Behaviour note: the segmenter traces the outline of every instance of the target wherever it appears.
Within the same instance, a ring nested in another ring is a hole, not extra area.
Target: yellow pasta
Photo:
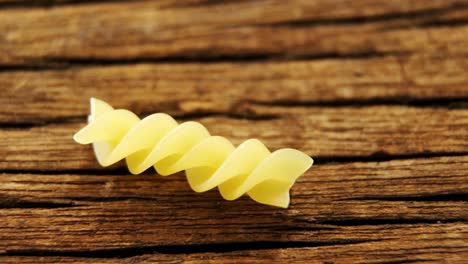
[[[104,101],[91,98],[91,113],[88,118],[88,124],[74,135],[74,140],[81,144],[93,144],[94,151],[98,161],[103,166],[109,166],[125,158],[130,172],[134,174],[138,174],[153,166],[160,175],[165,176],[181,171],[185,171],[187,179],[192,189],[197,192],[204,192],[217,186],[223,198],[227,200],[234,200],[246,193],[255,201],[264,204],[286,208],[289,204],[289,190],[296,180],[301,175],[312,166],[313,162],[312,158],[298,150],[287,148],[278,150],[271,153],[258,139],[250,139],[240,144],[237,148],[225,138],[220,136],[211,136],[205,127],[201,123],[190,121],[179,124],[169,115],[162,113],[153,114],[141,120],[133,113],[127,110],[115,109]]]

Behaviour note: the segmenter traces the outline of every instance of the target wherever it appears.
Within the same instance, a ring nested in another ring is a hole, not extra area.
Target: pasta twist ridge
[[[92,143],[97,160],[103,166],[109,166],[125,158],[129,171],[134,174],[138,174],[153,166],[162,177],[181,171],[185,171],[188,182],[192,189],[197,192],[204,192],[217,186],[223,198],[227,200],[234,200],[247,193],[255,201],[264,204],[286,208],[289,204],[289,190],[296,180],[300,176],[312,166],[313,162],[311,157],[297,150],[288,148],[277,150],[272,153],[258,139],[249,139],[236,147],[224,137],[218,136],[211,136],[207,129],[200,123],[191,121],[179,124],[169,115],[162,113],[156,113],[141,119],[133,113],[127,110],[114,108],[102,100],[91,98],[91,113],[88,117],[88,124],[74,135],[74,140],[81,144],[88,144]]]

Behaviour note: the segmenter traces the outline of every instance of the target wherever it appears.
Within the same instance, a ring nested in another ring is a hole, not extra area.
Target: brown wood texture
[[[138,113],[148,113],[164,111],[174,115],[201,114],[214,113],[236,115],[249,115],[245,108],[259,104],[298,104],[314,106],[332,106],[349,103],[397,103],[412,102],[416,104],[424,100],[440,101],[459,100],[465,98],[468,94],[466,87],[468,83],[468,59],[456,57],[444,57],[434,52],[421,55],[396,56],[392,55],[377,58],[333,59],[289,61],[199,63],[161,63],[153,64],[143,63],[128,65],[97,66],[85,67],[81,66],[56,70],[32,71],[9,71],[0,73],[0,84],[4,91],[4,96],[0,99],[3,109],[0,113],[0,123],[42,123],[70,117],[82,117],[88,114],[89,106],[84,102],[92,96],[108,100],[118,97],[114,104],[118,107],[129,108]]]
[[[292,1],[270,0],[247,1],[165,0],[152,1],[0,0],[0,214],[0,263],[382,263],[466,263],[468,256],[468,4],[466,0],[395,1],[375,0]],[[212,134],[224,136],[238,144],[249,138],[259,138],[272,150],[285,147],[297,148],[312,156],[316,164],[292,187],[290,208],[280,209],[257,204],[247,197],[226,202],[215,189],[199,195],[190,189],[182,172],[165,178],[150,170],[139,176],[129,174],[123,162],[106,169],[99,166],[90,147],[73,143],[72,134],[85,124],[91,96],[106,100],[116,107],[132,110],[142,117],[155,112],[168,112],[180,121],[197,120],[204,124]]]
[[[249,138],[259,138],[272,150],[287,147],[297,148],[319,159],[338,161],[342,159],[365,158],[370,156],[381,157],[392,155],[400,156],[441,155],[462,155],[468,152],[467,130],[468,124],[468,113],[465,109],[421,108],[399,106],[334,107],[291,107],[261,106],[249,108],[248,113],[266,120],[248,119],[237,117],[215,116],[189,119],[199,121],[206,126],[213,135],[227,136],[236,145]],[[8,170],[36,169],[55,170],[80,169],[99,169],[91,148],[82,146],[72,140],[72,135],[85,125],[85,116],[73,119],[77,122],[18,128],[5,128],[0,136],[0,158],[0,168]],[[88,105],[88,100],[84,100],[83,104]]]
[[[419,50],[434,50],[447,49],[447,53],[466,55],[467,27],[436,27],[440,24],[465,21],[467,0],[406,1],[397,4],[381,0],[357,1],[282,1],[271,1],[252,1],[231,2],[208,5],[177,5],[172,8],[158,8],[160,1],[96,4],[57,8],[46,10],[9,10],[0,17],[0,31],[5,33],[0,44],[0,63],[15,65],[30,62],[71,60],[120,59],[183,57],[201,57],[206,58],[223,56],[268,55],[287,54],[293,56],[321,56],[328,54],[404,53]]]

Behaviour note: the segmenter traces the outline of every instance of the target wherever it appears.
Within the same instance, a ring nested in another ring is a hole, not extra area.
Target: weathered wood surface
[[[368,242],[350,242],[336,245],[306,246],[295,248],[285,248],[248,250],[241,247],[234,251],[219,253],[205,253],[175,254],[170,250],[149,248],[126,252],[118,256],[118,252],[108,251],[104,253],[110,256],[126,257],[124,260],[120,259],[96,258],[103,253],[97,252],[89,253],[87,258],[77,257],[83,255],[79,252],[74,252],[75,257],[52,256],[48,257],[16,257],[0,258],[8,263],[16,263],[20,261],[24,263],[48,263],[52,262],[69,263],[113,263],[118,262],[133,263],[240,263],[291,262],[298,263],[332,263],[323,260],[333,259],[336,263],[347,263],[351,261],[361,263],[389,263],[375,261],[382,259],[382,252],[385,252],[386,259],[391,259],[393,263],[464,263],[466,252],[466,236],[457,236],[467,227],[454,224],[447,225],[426,225],[422,228],[416,225],[412,226],[407,226],[402,230],[395,229],[392,238]]]
[[[3,109],[0,113],[0,123],[38,123],[73,117],[82,117],[88,114],[89,106],[85,102],[92,96],[108,100],[118,97],[115,103],[116,107],[129,108],[138,113],[148,113],[163,111],[175,115],[210,113],[246,115],[245,109],[258,103],[279,104],[328,105],[352,103],[403,103],[407,102],[422,103],[426,100],[442,103],[468,98],[468,60],[463,57],[442,57],[438,51],[430,54],[418,55],[401,58],[394,56],[362,59],[335,59],[292,61],[271,61],[251,63],[243,62],[206,63],[144,64],[109,66],[75,67],[57,70],[31,71],[11,71],[0,73],[0,84],[5,94],[0,100]]]
[[[249,108],[248,113],[256,117],[264,117],[265,120],[247,119],[222,116],[215,116],[196,119],[206,126],[213,135],[225,136],[237,145],[249,138],[259,138],[272,150],[287,147],[297,148],[319,159],[335,160],[373,156],[384,158],[390,155],[405,156],[438,155],[460,155],[468,153],[468,113],[465,109],[419,108],[400,106],[338,107],[284,107],[259,106]],[[92,149],[75,143],[71,136],[84,125],[85,115],[68,124],[51,124],[43,126],[25,127],[21,129],[7,127],[0,135],[0,168],[10,170],[34,169],[55,170],[84,169],[98,169],[99,165],[96,161]],[[88,106],[88,99],[81,103]]]
[[[466,252],[466,225],[454,224],[429,224],[425,225],[408,225],[400,227],[389,227],[386,233],[379,231],[382,229],[368,229],[364,231],[358,231],[359,235],[368,233],[375,234],[375,240],[354,241],[350,240],[343,241],[334,241],[330,245],[318,243],[314,245],[295,244],[299,247],[264,249],[262,247],[272,247],[268,242],[260,242],[249,245],[241,245],[222,253],[197,253],[199,247],[188,248],[196,253],[178,253],[176,248],[171,247],[161,248],[153,247],[132,249],[125,252],[107,251],[96,251],[83,253],[79,251],[68,252],[76,257],[62,256],[56,251],[48,252],[57,255],[44,257],[23,257],[13,256],[6,258],[0,258],[5,263],[48,263],[52,262],[69,263],[114,263],[118,262],[131,263],[223,263],[254,263],[277,262],[312,263],[328,263],[322,260],[333,259],[337,263],[347,263],[351,261],[361,263],[387,263],[375,261],[382,258],[382,253],[385,252],[385,259],[391,259],[393,263],[464,263]],[[40,253],[41,252],[14,252],[14,255],[23,255]],[[249,247],[258,247],[262,249],[244,249]],[[110,258],[105,258],[101,256],[106,254]],[[81,257],[87,253],[87,258]],[[340,231],[354,233],[347,230]],[[282,245],[273,245],[277,247]]]
[[[406,1],[402,4],[380,0],[361,1],[357,4],[353,1],[275,1],[243,2],[235,3],[229,2],[210,5],[176,5],[171,8],[164,8],[156,1],[113,3],[60,7],[47,10],[35,9],[20,9],[3,12],[0,17],[0,32],[5,32],[0,44],[0,63],[5,64],[21,64],[25,63],[70,60],[121,59],[184,57],[201,57],[205,58],[225,56],[268,55],[321,56],[328,54],[404,53],[413,51],[446,49],[447,53],[466,55],[465,47],[468,39],[467,28],[464,24],[467,14],[467,0]],[[462,24],[453,28],[442,26],[451,23]]]
[[[245,198],[234,202],[224,201],[215,190],[200,195],[191,191],[182,174],[164,178],[153,173],[139,176],[125,175],[81,175],[3,174],[1,181],[1,192],[5,199],[1,211],[5,221],[0,234],[0,247],[9,252],[13,252],[30,249],[57,251],[64,250],[74,251],[111,249],[123,247],[146,247],[220,243],[251,243],[255,242],[278,243],[292,241],[296,243],[315,244],[352,243],[356,241],[412,240],[416,229],[432,228],[436,231],[447,228],[455,228],[454,239],[462,242],[467,235],[465,221],[468,215],[463,194],[468,191],[468,159],[464,156],[393,161],[321,165],[305,174],[292,189],[293,202],[289,210],[266,208]],[[13,227],[21,227],[21,234]]]
[[[242,1],[166,0],[154,1],[0,0],[0,202],[0,263],[141,263],[207,263],[272,262],[327,263],[464,263],[468,257],[468,74],[468,1],[446,0],[387,1],[381,0],[345,1],[284,1],[276,0]],[[75,145],[70,136],[85,123],[90,96],[101,98],[120,108],[130,109],[142,116],[159,111],[168,112],[181,120],[199,120],[214,134],[225,136],[237,144],[248,138],[257,137],[273,150],[284,147],[298,148],[313,156],[317,164],[292,187],[290,209],[283,210],[257,204],[245,197],[233,202],[224,201],[216,190],[198,194],[191,191],[182,172],[164,179],[151,170],[139,176],[130,175],[122,163],[110,168],[99,167],[89,146]]]

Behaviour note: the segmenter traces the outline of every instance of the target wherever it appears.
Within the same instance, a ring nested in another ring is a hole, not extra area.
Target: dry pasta
[[[258,139],[249,139],[236,147],[224,137],[211,135],[203,125],[197,122],[190,121],[179,124],[169,115],[162,113],[153,114],[141,120],[133,113],[127,110],[115,109],[104,101],[91,98],[91,113],[88,118],[88,124],[74,135],[74,140],[81,144],[88,144],[92,143],[97,160],[103,166],[109,166],[125,158],[130,172],[134,174],[138,174],[153,166],[160,175],[165,176],[181,171],[185,171],[187,179],[192,189],[197,192],[204,192],[217,186],[223,198],[227,200],[234,200],[246,193],[255,201],[264,204],[286,208],[289,204],[289,190],[296,180],[301,175],[312,166],[313,161],[311,157],[297,150],[288,148],[278,150],[271,153]]]

